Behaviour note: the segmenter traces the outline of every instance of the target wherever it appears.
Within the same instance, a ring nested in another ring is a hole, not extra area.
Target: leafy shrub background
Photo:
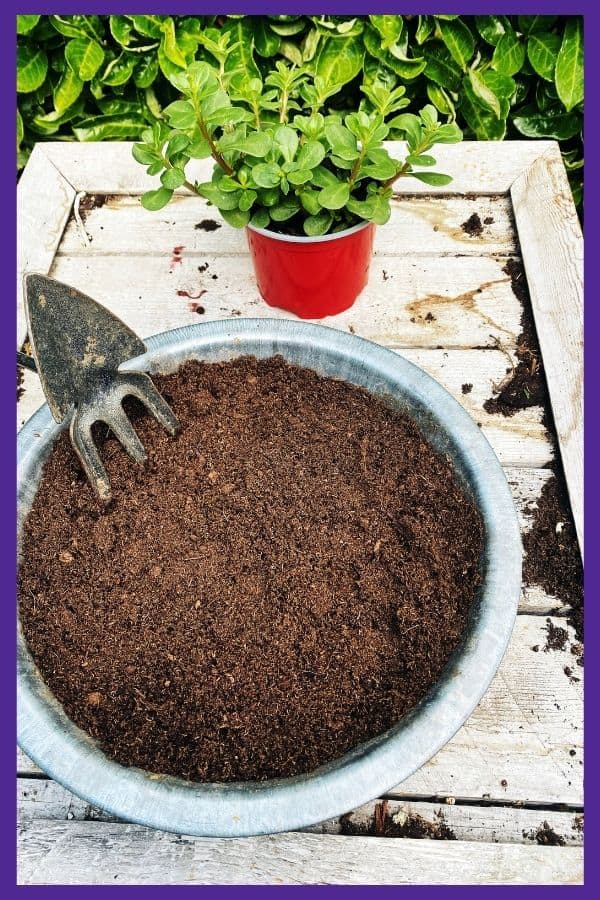
[[[358,18],[323,16],[52,16],[18,15],[18,72],[17,154],[19,167],[23,166],[34,143],[40,140],[134,140],[180,94],[170,81],[194,59],[213,61],[207,29],[216,28],[232,31],[232,42],[239,41],[237,49],[226,58],[225,67],[246,70],[249,77],[265,77],[280,57],[319,74],[335,87],[328,104],[335,110],[357,109],[362,99],[361,83],[377,79],[405,85],[411,102],[408,111],[417,112],[426,103],[432,103],[448,121],[456,121],[468,139],[492,140],[528,138],[553,138],[559,140],[576,202],[580,205],[582,188],[583,26],[581,17],[531,16],[368,16]]]

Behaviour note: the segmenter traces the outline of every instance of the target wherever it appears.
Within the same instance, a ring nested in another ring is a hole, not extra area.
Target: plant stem
[[[225,172],[228,175],[232,175],[234,171],[232,167],[228,164],[221,154],[216,146],[208,129],[200,113],[199,109],[196,108],[196,117],[197,123],[202,135],[209,145],[212,157]]]
[[[289,97],[287,91],[284,90],[282,94],[280,114],[279,117],[279,121],[282,125],[287,122],[287,106]]]

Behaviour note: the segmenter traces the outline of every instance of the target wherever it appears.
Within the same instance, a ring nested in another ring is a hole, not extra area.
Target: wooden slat
[[[582,673],[568,647],[563,651],[544,652],[546,638],[545,617],[520,615],[517,621],[507,654],[490,688],[466,724],[442,750],[416,773],[390,792],[390,796],[401,797],[408,795],[469,798],[496,798],[503,800],[570,804],[576,806],[582,804],[582,682],[572,682],[563,671],[564,666],[569,665],[577,678],[582,677]],[[30,762],[20,754],[18,765],[22,774],[34,771]],[[567,627],[564,619],[553,618],[552,622],[559,627]],[[571,644],[575,641],[572,629],[568,626]]]
[[[397,183],[396,188],[406,194],[496,194],[508,192],[515,178],[553,145],[551,141],[527,141],[491,142],[464,141],[460,144],[436,146],[434,152],[437,163],[436,170],[452,175],[454,180],[447,186],[436,187],[423,184],[415,179],[405,178]],[[128,142],[112,142],[81,144],[58,142],[43,143],[44,153],[78,191],[109,193],[141,193],[158,185],[158,178],[146,176],[145,168],[136,162],[131,155],[132,144]],[[208,180],[212,171],[212,160],[195,160],[185,169],[189,179]],[[386,142],[387,146],[393,156],[403,156],[404,142]]]
[[[538,336],[542,353],[563,465],[580,546],[583,556],[583,241],[580,227],[558,145],[539,159],[513,183],[511,192]]]
[[[57,248],[70,213],[75,194],[75,190],[50,161],[41,149],[41,145],[37,144],[20,179],[17,190],[18,204],[17,229],[17,348],[21,347],[26,336],[26,326],[22,294],[22,276],[27,272],[47,273],[50,269]]]
[[[510,351],[520,330],[521,307],[512,290],[509,277],[503,271],[504,260],[482,257],[425,257],[417,259],[379,256],[368,285],[351,308],[336,316],[319,320],[326,326],[348,329],[385,345],[397,347],[432,347],[457,348],[502,346]],[[269,307],[259,296],[249,257],[239,256],[221,257],[183,253],[182,262],[172,264],[170,247],[161,256],[116,258],[110,256],[56,257],[51,275],[86,292],[115,312],[141,336],[184,325],[234,316],[293,318],[291,313]],[[203,315],[190,311],[188,298],[177,295],[182,290],[195,295],[201,290],[205,291],[200,300],[205,311]],[[197,270],[207,262],[210,266],[203,273]]]
[[[389,800],[372,802],[358,808],[346,816],[301,829],[304,833],[325,834],[358,834],[362,831],[374,832],[378,814],[384,813],[388,822],[400,827],[420,820],[434,830],[443,823],[457,840],[511,843],[536,843],[538,831],[548,826],[566,846],[580,846],[583,841],[583,816],[579,813],[509,807],[478,806],[410,801]],[[81,800],[54,781],[31,778],[20,778],[17,783],[18,820],[21,824],[34,820],[65,821],[92,821],[117,822],[117,818]]]
[[[162,832],[150,831],[139,826],[97,822],[58,822],[34,821],[23,825],[19,838],[19,884],[389,884],[458,884],[501,883],[573,884],[582,882],[582,849],[454,841],[398,840],[383,838],[292,833],[239,840],[183,838]]]
[[[199,197],[178,194],[169,205],[159,212],[149,212],[141,206],[139,196],[109,195],[102,205],[91,209],[85,215],[85,235],[74,217],[70,219],[58,253],[71,256],[110,254],[116,257],[160,254],[182,244],[188,252],[216,255],[247,254],[248,248],[244,231],[232,228],[222,221],[216,210]],[[376,229],[375,255],[511,255],[519,252],[514,229],[511,202],[505,197],[416,196],[393,199],[392,216],[387,226]],[[483,233],[471,235],[461,226],[477,213]],[[215,221],[220,227],[208,232],[195,226],[205,220]]]

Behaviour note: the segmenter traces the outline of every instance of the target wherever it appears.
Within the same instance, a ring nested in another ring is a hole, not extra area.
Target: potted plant
[[[229,46],[230,35],[211,30],[203,39],[217,63],[195,62],[171,79],[183,96],[164,109],[162,118],[144,132],[142,143],[134,144],[133,155],[153,175],[160,175],[161,186],[142,195],[142,206],[155,211],[169,203],[175,189],[183,186],[214,204],[229,225],[246,228],[260,292],[268,304],[283,308],[309,319],[338,313],[350,306],[367,282],[375,225],[384,225],[390,217],[393,185],[400,178],[410,176],[432,185],[448,184],[450,177],[430,170],[436,160],[427,152],[434,144],[461,141],[462,135],[456,123],[440,123],[434,106],[426,105],[418,115],[401,111],[409,104],[404,87],[374,78],[362,84],[363,99],[358,110],[345,114],[329,111],[325,105],[341,86],[281,60],[263,80],[241,71],[226,72],[226,59],[236,45]],[[184,172],[190,160],[212,156],[215,162],[211,182],[191,183]],[[406,139],[407,153],[403,160],[394,159],[382,144],[391,132]]]

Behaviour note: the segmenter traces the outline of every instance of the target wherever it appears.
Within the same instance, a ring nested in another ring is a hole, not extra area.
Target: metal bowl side
[[[341,814],[382,794],[408,777],[436,753],[464,723],[486,691],[502,659],[514,625],[521,582],[521,539],[512,497],[501,467],[485,437],[456,400],[427,374],[397,354],[368,341],[337,330],[293,320],[239,319],[201,324],[166,332],[146,339],[147,353],[122,367],[153,372],[175,371],[186,359],[228,360],[248,353],[264,359],[281,353],[288,361],[361,386],[411,415],[434,446],[451,459],[458,476],[479,505],[485,528],[482,591],[462,644],[438,681],[420,703],[392,729],[313,772],[293,778],[257,783],[199,784],[123,766],[107,758],[89,736],[71,722],[43,682],[18,628],[18,738],[20,746],[45,772],[86,801],[130,821],[173,832],[203,836],[247,836],[300,828]],[[18,520],[20,526],[33,500],[45,459],[59,430],[45,405],[24,426],[18,435]]]

